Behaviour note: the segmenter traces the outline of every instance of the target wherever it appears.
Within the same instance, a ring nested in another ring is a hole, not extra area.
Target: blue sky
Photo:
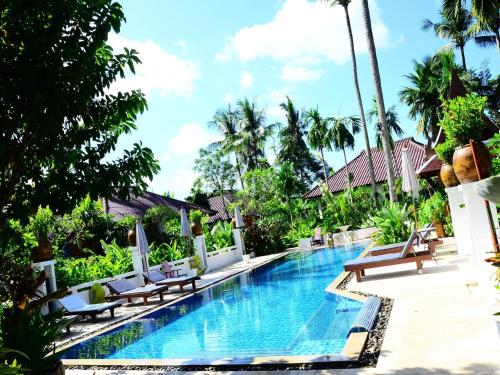
[[[124,46],[138,50],[143,64],[137,68],[137,74],[117,83],[114,89],[125,90],[139,87],[146,93],[149,110],[137,120],[138,129],[120,140],[119,148],[126,148],[138,141],[151,148],[160,162],[162,170],[151,183],[151,190],[158,193],[170,192],[181,199],[186,196],[196,175],[191,169],[199,149],[219,138],[207,125],[216,110],[245,97],[256,100],[258,105],[265,108],[270,122],[285,120],[278,106],[288,94],[299,109],[318,105],[321,115],[358,115],[343,9],[339,7],[330,8],[325,3],[305,0],[121,0],[127,20],[119,34],[111,36],[110,43],[117,51]],[[398,92],[407,82],[403,76],[412,71],[412,59],[420,60],[448,43],[434,37],[433,32],[423,32],[419,26],[425,17],[437,22],[440,0],[403,1],[385,0],[370,0],[370,4],[386,106],[396,104],[405,136],[415,136],[415,122],[407,117],[407,107],[399,103]],[[350,6],[351,19],[358,57],[358,67],[365,110],[370,107],[374,91],[366,48],[359,0],[353,0]],[[471,41],[466,47],[467,67],[478,68],[486,62],[493,74],[500,74],[500,60],[495,48],[479,49]],[[329,152],[325,157],[334,170],[344,165],[341,153]],[[365,146],[359,134],[355,151],[347,153],[350,160]],[[269,149],[268,156],[273,161],[273,152]]]

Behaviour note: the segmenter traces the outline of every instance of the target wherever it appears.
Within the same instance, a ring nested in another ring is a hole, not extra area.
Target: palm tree
[[[399,137],[405,133],[399,124],[399,120],[395,105],[393,105],[387,110],[386,115],[387,123],[389,134],[391,149],[392,150],[394,149],[394,145],[393,134]],[[370,122],[376,120],[375,127],[376,133],[375,137],[376,147],[380,149],[382,148],[382,142],[380,128],[380,124],[378,120],[378,111],[375,97],[372,100],[372,108],[367,112],[367,116]]]
[[[239,134],[236,143],[241,156],[242,161],[246,166],[248,170],[254,170],[260,166],[267,165],[265,158],[265,144],[267,139],[272,135],[273,131],[277,124],[266,125],[266,117],[263,109],[257,109],[254,102],[250,102],[247,98],[237,103],[238,109],[241,114],[238,120]]]
[[[328,0],[332,6],[337,4],[343,7],[345,15],[347,29],[348,31],[353,72],[354,83],[357,99],[360,119],[361,121],[361,125],[365,142],[365,148],[367,155],[369,173],[375,204],[378,205],[376,181],[375,177],[369,137],[367,127],[359,84],[358,78],[356,54],[355,53],[354,42],[349,13],[348,6],[352,0]]]
[[[366,30],[369,56],[370,56],[372,72],[374,80],[376,97],[379,117],[379,121],[381,125],[381,133],[382,143],[385,159],[390,200],[395,202],[397,198],[395,191],[395,184],[394,169],[392,155],[390,148],[390,142],[388,132],[385,108],[377,57],[371,24],[371,19],[367,0],[362,0],[361,2],[364,22]]]
[[[483,45],[490,45],[495,43],[500,54],[500,17],[499,12],[500,4],[500,0],[471,0],[471,12],[474,17],[476,17],[477,22],[473,27],[472,32],[491,32],[495,35],[480,35],[475,37],[476,43]],[[443,0],[443,9],[449,17],[454,17],[458,16],[465,5],[466,1],[462,0]]]
[[[338,151],[342,150],[345,162],[346,178],[347,187],[348,189],[350,202],[352,203],[352,198],[350,178],[350,174],[345,151],[346,148],[354,149],[355,142],[354,139],[354,135],[360,131],[360,118],[353,116],[345,117],[332,118],[332,125],[327,134],[327,138],[331,140],[331,145],[333,145],[334,149]]]
[[[425,30],[433,29],[437,37],[441,39],[446,39],[450,40],[454,48],[458,48],[460,50],[463,68],[466,69],[466,64],[464,48],[465,44],[474,36],[470,33],[470,29],[473,23],[473,16],[463,7],[453,16],[441,9],[440,13],[442,20],[436,23],[433,22],[428,19],[424,19],[422,23],[422,29]]]
[[[220,141],[214,142],[208,147],[222,150],[224,154],[234,153],[236,164],[236,168],[241,186],[244,190],[244,183],[242,177],[240,157],[238,149],[238,140],[239,136],[238,131],[238,121],[240,117],[240,114],[238,110],[233,110],[229,103],[227,109],[221,109],[217,110],[213,117],[212,121],[209,122],[209,126],[217,130],[224,138]]]
[[[330,147],[329,141],[327,137],[328,129],[328,119],[323,119],[320,114],[318,108],[310,109],[306,114],[307,121],[311,124],[310,128],[307,135],[308,141],[311,147],[319,152],[323,168],[325,183],[328,184],[328,176],[326,164],[324,157],[323,150]]]

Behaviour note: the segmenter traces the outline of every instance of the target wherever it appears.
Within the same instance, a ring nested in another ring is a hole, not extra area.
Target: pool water
[[[365,245],[352,246],[293,253],[250,271],[241,274],[215,286],[196,293],[190,297],[71,347],[62,357],[84,359],[216,359],[232,357],[318,355],[340,353],[344,347],[349,330],[360,308],[362,303],[325,292],[324,290],[342,270],[343,263],[358,256]]]

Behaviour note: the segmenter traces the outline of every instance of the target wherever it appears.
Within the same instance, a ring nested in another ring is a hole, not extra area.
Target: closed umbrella
[[[148,273],[148,280],[149,278],[149,264],[148,259],[149,247],[146,235],[142,223],[139,221],[137,221],[136,226],[136,241],[138,249],[141,254],[143,258],[143,266],[144,272]]]
[[[238,206],[236,206],[234,210],[235,226],[237,228],[242,228],[245,226],[240,210]]]
[[[414,209],[415,221],[417,227],[418,225],[414,199],[418,198],[419,194],[419,185],[416,176],[415,169],[411,157],[408,153],[406,148],[402,150],[401,157],[401,163],[402,185],[402,190],[408,193],[410,193],[412,198]]]
[[[187,239],[188,248],[188,252],[190,255],[190,248],[189,239],[192,235],[189,221],[187,215],[186,211],[185,209],[181,209],[180,213],[181,217],[181,236]]]

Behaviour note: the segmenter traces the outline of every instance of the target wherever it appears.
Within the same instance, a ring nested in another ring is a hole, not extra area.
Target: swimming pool
[[[245,358],[267,356],[285,356],[322,355],[340,353],[345,345],[348,332],[363,303],[325,292],[324,290],[342,270],[343,263],[358,256],[365,246],[355,245],[304,252],[292,253],[255,269],[241,274],[166,307],[73,346],[63,355],[64,359],[190,359],[190,363],[196,363],[196,359]]]

